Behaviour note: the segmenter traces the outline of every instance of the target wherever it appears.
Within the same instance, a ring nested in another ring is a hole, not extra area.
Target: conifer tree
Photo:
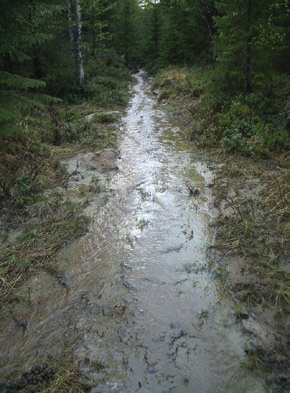
[[[283,32],[279,32],[277,28],[271,21],[271,16],[273,12],[274,0],[262,0],[258,1],[254,0],[233,0],[216,2],[216,6],[220,14],[214,18],[218,32],[216,36],[217,50],[217,57],[219,65],[216,75],[216,81],[217,87],[233,92],[238,91],[243,91],[246,93],[259,90],[266,91],[265,87],[270,85],[269,83],[273,77],[272,72],[271,60],[273,52],[273,48],[280,45],[284,38]],[[277,42],[273,47],[273,41]]]
[[[51,19],[53,14],[61,11],[61,7],[53,1],[29,1],[15,0],[13,3],[8,0],[2,0],[0,7],[0,87],[1,92],[0,97],[0,103],[1,107],[0,116],[0,138],[16,135],[19,129],[13,122],[19,115],[22,107],[30,107],[41,105],[41,98],[37,99],[37,95],[31,96],[30,91],[33,89],[41,89],[45,87],[45,82],[35,79],[41,77],[41,67],[38,55],[38,48],[53,38],[52,33],[43,28]],[[48,101],[48,96],[42,96],[42,100]]]
[[[116,5],[115,1],[107,0],[90,0],[83,2],[82,12],[83,26],[83,36],[88,46],[88,50],[90,55],[97,56],[111,40],[111,33],[109,30],[109,18],[110,12],[114,12]]]
[[[159,66],[165,66],[169,64],[192,64],[196,62],[200,62],[216,56],[209,53],[214,32],[212,18],[214,11],[214,0],[162,0],[159,2],[147,1],[145,10],[148,27],[148,44],[148,54],[153,53],[155,61]]]
[[[141,61],[143,48],[142,35],[143,27],[142,10],[137,0],[119,0],[116,7],[114,8],[110,26],[112,37],[112,44],[123,57],[126,64],[130,66]]]

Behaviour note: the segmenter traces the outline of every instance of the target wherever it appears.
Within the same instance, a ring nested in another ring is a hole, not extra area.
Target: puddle
[[[220,393],[267,392],[263,381],[253,376],[240,366],[244,350],[250,339],[242,324],[237,322],[232,301],[224,299],[211,274],[210,261],[207,250],[213,239],[209,224],[215,214],[212,204],[211,185],[214,180],[206,162],[193,153],[185,140],[178,141],[180,131],[176,125],[172,127],[164,112],[158,107],[142,70],[136,77],[135,93],[125,118],[118,153],[107,169],[115,172],[105,179],[103,170],[97,171],[96,156],[77,157],[69,164],[71,169],[80,171],[84,162],[91,172],[82,184],[81,174],[76,173],[77,179],[72,177],[68,192],[79,188],[80,184],[90,185],[93,176],[109,184],[110,195],[95,209],[93,197],[88,212],[92,217],[89,234],[58,255],[62,278],[52,278],[43,273],[27,284],[27,308],[16,305],[13,312],[26,321],[25,327],[16,326],[15,320],[7,318],[1,327],[0,379],[14,378],[36,363],[55,358],[68,346],[78,360],[82,374],[91,386],[91,392],[192,393]],[[78,191],[74,194],[79,198],[83,197]]]

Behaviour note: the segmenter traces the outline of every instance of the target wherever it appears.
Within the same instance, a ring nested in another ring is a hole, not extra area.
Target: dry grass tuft
[[[27,275],[32,274],[41,269],[51,269],[56,253],[69,242],[85,234],[87,230],[88,218],[79,215],[76,206],[68,201],[59,205],[59,201],[55,201],[56,205],[52,202],[35,213],[37,217],[41,217],[37,225],[31,226],[27,225],[25,231],[16,239],[12,243],[8,242],[0,243],[0,293],[2,301],[9,294],[11,290],[20,284]]]
[[[89,385],[82,381],[79,369],[78,361],[75,362],[68,366],[59,367],[57,370],[56,376],[49,386],[45,391],[47,393],[83,393],[89,391]]]
[[[275,304],[289,303],[290,295],[290,273],[282,268],[289,252],[289,173],[281,168],[269,169],[255,167],[238,165],[234,162],[230,162],[221,169],[216,179],[216,203],[220,210],[220,214],[216,222],[217,230],[215,247],[221,250],[224,255],[231,256],[238,255],[247,260],[251,273],[256,273],[260,280],[265,280],[259,291],[258,285],[246,295],[248,300],[252,296],[253,301],[262,300],[269,301]]]

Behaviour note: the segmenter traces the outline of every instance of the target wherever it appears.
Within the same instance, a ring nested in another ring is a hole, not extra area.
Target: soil
[[[258,162],[244,157],[231,156],[224,159],[222,166],[215,170],[215,183],[213,187],[216,206],[219,210],[219,215],[216,221],[217,232],[216,237],[215,260],[219,261],[218,266],[215,270],[216,277],[222,282],[226,292],[233,296],[241,306],[237,313],[237,318],[241,320],[245,330],[253,336],[255,344],[255,348],[248,348],[249,361],[248,366],[259,372],[264,372],[268,382],[272,387],[272,391],[283,392],[290,389],[289,332],[290,321],[289,292],[290,274],[289,257],[289,207],[287,200],[289,193],[289,174],[287,170],[273,161],[267,160]]]

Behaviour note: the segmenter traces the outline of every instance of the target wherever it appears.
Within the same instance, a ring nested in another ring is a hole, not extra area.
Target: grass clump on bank
[[[70,363],[64,366],[57,366],[57,372],[54,379],[46,389],[42,390],[47,393],[68,393],[66,392],[75,393],[83,393],[91,391],[91,387],[83,381],[79,371],[78,362],[76,361],[71,361]]]
[[[267,167],[251,162],[247,163],[245,159],[240,158],[240,162],[244,168],[244,173],[231,177],[231,167],[235,166],[235,157],[231,157],[216,178],[215,189],[217,190],[215,195],[216,201],[220,214],[216,222],[217,229],[215,247],[227,256],[236,255],[243,257],[246,262],[246,267],[242,273],[253,274],[258,278],[252,286],[245,282],[245,289],[242,288],[242,284],[238,283],[236,288],[232,282],[232,290],[237,291],[236,296],[249,304],[273,304],[286,309],[290,298],[290,273],[285,269],[289,247],[289,203],[288,199],[289,191],[289,174],[287,170]]]
[[[17,391],[26,392],[34,392],[59,393],[83,393],[91,391],[91,386],[87,383],[83,381],[79,368],[79,362],[74,360],[71,355],[66,353],[57,361],[51,361],[44,363],[37,364],[25,371],[24,371],[22,375],[14,381],[12,381],[5,386],[7,393],[12,393]]]
[[[17,286],[27,277],[31,274],[42,269],[48,271],[53,271],[55,262],[55,254],[62,248],[77,238],[84,235],[87,231],[87,227],[89,222],[88,218],[81,215],[81,207],[74,204],[68,200],[64,201],[57,196],[44,203],[38,213],[36,205],[30,207],[33,212],[33,218],[32,223],[27,223],[23,228],[23,232],[13,241],[2,241],[0,244],[0,258],[1,262],[0,269],[0,291],[1,301],[5,301],[5,297],[9,295],[10,291]],[[7,216],[5,221],[8,222],[10,216]],[[2,215],[2,220],[5,219]]]

